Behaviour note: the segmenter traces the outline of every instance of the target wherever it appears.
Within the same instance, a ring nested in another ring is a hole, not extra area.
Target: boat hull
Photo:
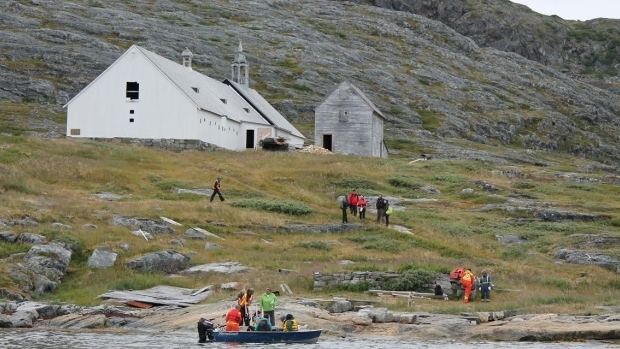
[[[317,342],[322,330],[314,330],[310,331],[297,331],[291,332],[275,331],[265,332],[261,331],[233,332],[215,332],[213,342],[224,342],[247,343],[315,343]]]

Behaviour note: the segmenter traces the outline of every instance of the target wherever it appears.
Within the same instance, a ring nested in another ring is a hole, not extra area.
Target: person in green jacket
[[[275,326],[275,309],[277,305],[277,298],[270,288],[267,288],[265,293],[262,294],[260,300],[260,307],[263,313],[263,316],[269,319],[272,327]]]

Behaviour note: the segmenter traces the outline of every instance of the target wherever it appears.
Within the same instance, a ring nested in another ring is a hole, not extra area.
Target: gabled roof
[[[302,134],[282,115],[267,101],[255,90],[241,85],[230,80],[226,79],[224,82],[234,88],[236,92],[240,95],[257,110],[258,110],[263,117],[271,124],[277,128],[285,130],[298,137],[304,138],[306,137]]]
[[[141,47],[134,45],[151,62],[186,95],[198,108],[240,122],[249,122],[268,125],[269,123],[246,101],[240,96],[229,86],[223,83],[156,54]],[[193,89],[198,89],[198,93]]]
[[[342,89],[348,89],[356,93],[368,106],[372,108],[374,112],[378,114],[379,116],[385,120],[387,120],[386,116],[381,112],[378,108],[361,90],[354,85],[348,81],[343,81],[332,94]]]

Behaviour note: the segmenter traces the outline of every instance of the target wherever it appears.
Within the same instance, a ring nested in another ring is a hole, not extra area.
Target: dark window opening
[[[222,103],[227,104],[227,100],[223,98],[220,99]]]
[[[192,87],[192,88],[195,93],[199,93],[199,88],[195,87]]]
[[[132,100],[138,100],[139,98],[139,83],[137,82],[127,82],[126,85],[126,95],[127,99]]]
[[[130,110],[129,112],[130,114],[134,114],[134,110]]]
[[[71,129],[70,132],[70,134],[74,136],[76,135],[80,135],[80,129]]]
[[[326,150],[332,151],[332,135],[330,134],[324,134],[323,137],[323,148],[328,149]]]
[[[254,130],[246,130],[246,149],[253,149],[254,147]]]
[[[130,118],[129,121],[131,123],[135,122],[134,121],[134,118]]]
[[[249,113],[250,111],[250,109],[248,108],[243,108],[246,113]]]

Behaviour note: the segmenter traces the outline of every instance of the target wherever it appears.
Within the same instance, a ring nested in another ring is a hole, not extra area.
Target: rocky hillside
[[[531,10],[526,6],[506,0],[430,0],[359,0],[355,1],[395,10],[410,12],[443,22],[458,32],[475,40],[479,45],[492,47],[505,51],[517,53],[525,57],[554,67],[563,71],[578,74],[595,75],[600,78],[607,76],[617,76],[620,68],[620,20],[608,19],[598,19],[581,22],[564,20],[557,16],[545,16]]]
[[[194,52],[196,69],[216,78],[227,77],[237,40],[242,38],[252,65],[251,83],[306,133],[311,136],[313,109],[341,80],[351,80],[369,95],[390,118],[388,136],[392,150],[401,149],[403,144],[447,154],[456,153],[446,144],[455,143],[470,148],[478,147],[473,142],[500,145],[502,149],[541,149],[573,153],[615,164],[620,163],[620,102],[617,93],[572,78],[553,68],[516,54],[479,46],[475,34],[472,39],[439,22],[407,12],[348,2],[321,0],[309,2],[299,0],[239,1],[224,0],[146,1],[141,2],[85,0],[73,2],[9,0],[0,5],[0,128],[17,133],[32,130],[62,133],[62,105],[108,66],[130,45],[136,43],[167,57],[174,58],[187,46]]]

